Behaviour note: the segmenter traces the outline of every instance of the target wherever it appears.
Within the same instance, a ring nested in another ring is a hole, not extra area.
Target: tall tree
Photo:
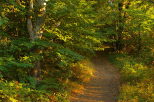
[[[31,41],[35,41],[36,40],[41,39],[43,32],[42,27],[45,22],[46,5],[46,2],[49,0],[31,0],[27,3],[29,4],[29,8],[27,22],[28,33],[29,33]],[[34,76],[35,78],[39,78],[40,75],[41,65],[40,66],[41,62],[40,61],[36,61],[35,63]],[[41,51],[42,50],[36,49],[35,48],[35,52],[40,53]]]

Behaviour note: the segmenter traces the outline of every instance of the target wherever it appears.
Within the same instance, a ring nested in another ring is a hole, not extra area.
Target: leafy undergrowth
[[[83,84],[89,82],[90,78],[94,76],[93,75],[94,71],[95,71],[90,62],[91,61],[86,60],[81,62],[76,64],[75,63],[72,67],[73,73],[74,78],[73,76],[71,79],[73,81],[69,82],[69,86],[71,86],[71,92],[74,93],[82,93],[82,92],[84,88]]]
[[[119,101],[117,102],[154,102],[154,71],[154,67],[152,67],[150,63],[150,65],[147,65],[137,58],[135,58],[131,56],[123,54],[119,54],[115,55],[111,55],[110,58],[110,59],[119,69],[120,67],[121,77],[121,88],[120,92]]]
[[[46,90],[38,90],[28,87],[30,86],[23,83],[20,83],[16,81],[6,82],[8,81],[1,80],[0,83],[0,102],[68,102],[67,98],[68,92],[64,91],[66,92],[58,91],[60,92],[50,92]]]
[[[40,81],[40,85],[37,86],[37,88],[33,88],[33,86],[29,84],[25,83],[20,83],[17,81],[7,81],[3,79],[0,79],[0,102],[69,102],[69,97],[72,91],[73,92],[77,92],[75,91],[80,90],[84,87],[82,87],[82,83],[84,83],[88,81],[93,74],[94,69],[89,66],[90,65],[89,61],[81,61],[71,66],[72,70],[72,73],[70,78],[64,81],[60,80],[58,80],[55,78],[48,78],[45,80]]]
[[[27,85],[13,81],[9,82],[2,80],[0,82],[0,102],[48,102],[49,100],[49,95],[47,93],[40,91],[35,90],[33,89],[27,88]]]

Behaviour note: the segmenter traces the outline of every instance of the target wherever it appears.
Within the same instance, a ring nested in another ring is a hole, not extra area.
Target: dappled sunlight
[[[154,102],[154,24],[154,0],[0,0],[0,102],[70,102],[70,100],[73,102],[148,102]],[[109,56],[112,56],[111,60],[108,59]],[[111,65],[112,61],[116,66]]]
[[[82,89],[81,93],[73,93],[73,95],[71,97],[72,102],[116,102],[116,100],[118,96],[119,80],[119,75],[117,71],[106,59],[100,58],[100,60],[98,57],[97,61],[99,59],[98,64],[97,62],[93,62],[95,70],[96,70],[93,77],[90,82],[85,85],[84,89]],[[111,70],[108,70],[109,69]]]
[[[120,68],[122,78],[121,76],[122,85],[121,83],[120,95],[119,98],[120,96],[119,102],[142,102],[140,101],[147,102],[154,102],[153,91],[154,93],[154,83],[153,78],[154,72],[153,68],[147,65],[142,62],[143,63],[139,62],[138,63],[138,59],[128,55],[113,55],[116,56],[114,61],[115,65]],[[141,59],[144,60],[146,59]]]

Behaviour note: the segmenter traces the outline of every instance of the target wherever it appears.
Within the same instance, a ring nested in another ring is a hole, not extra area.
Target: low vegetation
[[[150,65],[153,65],[151,64],[147,64],[143,62],[148,62],[144,60],[146,59],[142,59],[142,60],[137,57],[132,56],[124,54],[118,54],[110,56],[111,61],[116,65],[119,69],[121,73],[121,87],[120,91],[119,102],[153,102],[154,100],[154,67]]]

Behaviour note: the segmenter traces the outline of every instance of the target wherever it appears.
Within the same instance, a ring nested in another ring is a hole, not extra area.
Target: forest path
[[[72,99],[71,97],[71,102],[117,102],[117,99],[119,91],[120,81],[120,77],[118,69],[113,66],[108,60],[107,57],[95,57],[97,58],[93,58],[92,62],[94,69],[95,67],[96,72],[94,73],[94,77],[92,78],[90,82],[85,85],[85,90],[84,88],[83,93],[79,94],[79,93],[73,95]]]

